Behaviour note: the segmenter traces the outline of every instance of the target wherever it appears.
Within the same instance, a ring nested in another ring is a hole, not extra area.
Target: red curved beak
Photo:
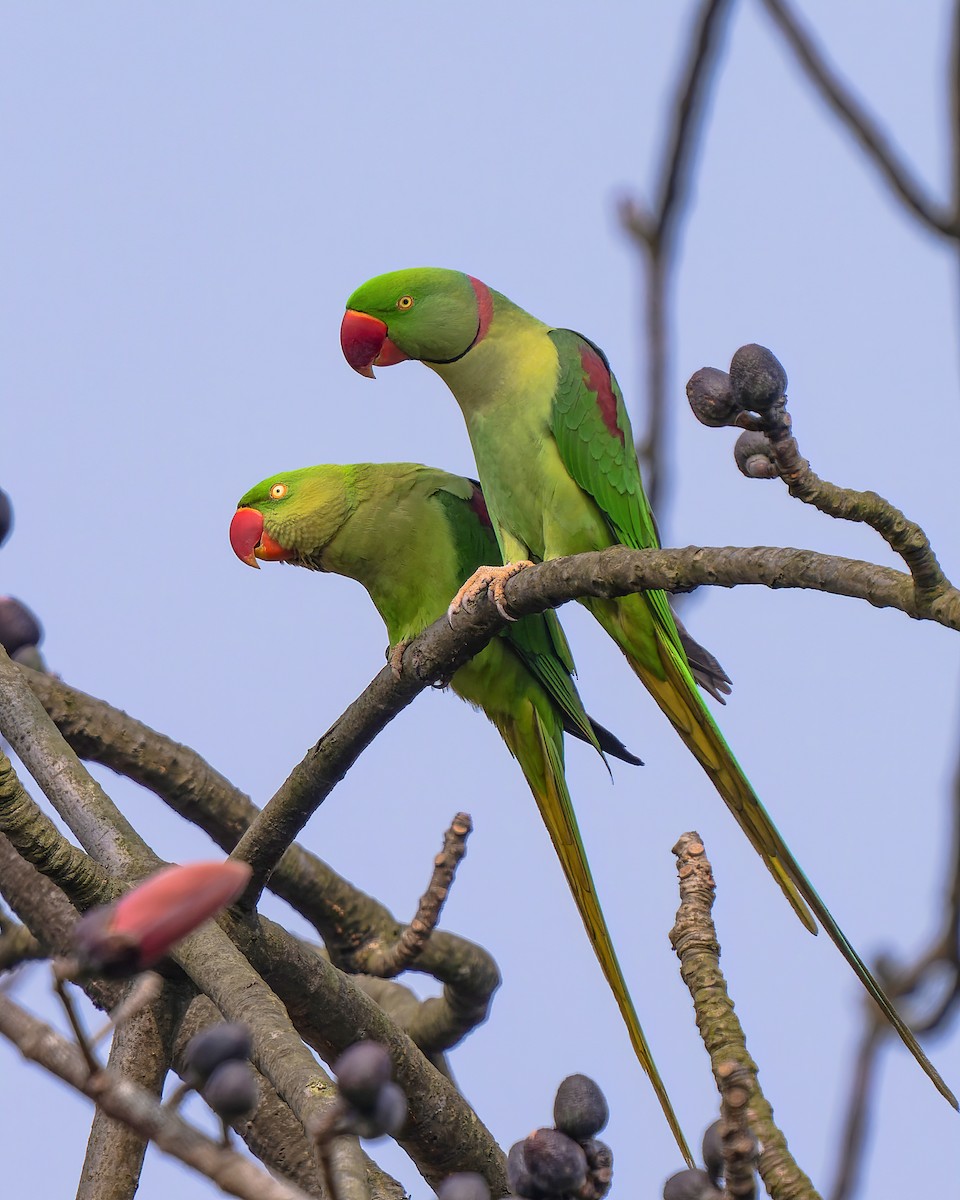
[[[387,325],[382,321],[368,314],[348,309],[342,321],[340,336],[342,350],[347,362],[355,371],[369,378],[374,378],[373,366],[389,366],[405,360],[410,357],[398,349],[387,335]]]
[[[230,527],[230,545],[239,559],[251,567],[259,568],[258,559],[269,561],[284,561],[295,557],[294,552],[283,547],[264,531],[263,515],[258,511],[250,508],[240,508],[233,516]]]

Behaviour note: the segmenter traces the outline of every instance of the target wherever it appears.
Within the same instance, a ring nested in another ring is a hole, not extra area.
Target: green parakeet
[[[265,480],[242,496],[231,524],[230,539],[236,555],[253,567],[261,560],[278,560],[354,578],[365,587],[386,625],[396,668],[404,645],[445,613],[451,596],[478,567],[500,556],[479,484],[420,464],[393,464],[321,465],[282,473]],[[689,1161],[689,1152],[640,1025],[599,904],[564,775],[564,731],[628,763],[640,764],[615,736],[587,716],[572,679],[573,661],[555,612],[517,620],[453,675],[451,686],[456,693],[487,714],[518,761],[534,795],[597,956],[622,1013],[639,1060],[651,1078],[677,1140]]]
[[[545,324],[475,278],[452,270],[421,268],[384,274],[363,284],[349,298],[340,333],[346,361],[361,374],[373,375],[372,368],[415,358],[433,369],[450,387],[465,418],[483,488],[505,566],[479,575],[472,588],[489,583],[492,596],[502,605],[505,578],[528,563],[620,544],[639,549],[659,545],[655,525],[643,488],[630,425],[619,387],[603,352],[582,334]],[[759,800],[698,693],[664,592],[650,591],[613,600],[587,598],[582,601],[621,648],[632,667],[704,769],[807,928],[817,932],[811,909],[927,1074],[956,1108],[957,1102],[796,861]]]

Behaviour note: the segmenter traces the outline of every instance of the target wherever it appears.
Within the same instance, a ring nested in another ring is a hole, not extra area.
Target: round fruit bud
[[[238,1119],[252,1112],[256,1107],[259,1097],[257,1083],[249,1063],[234,1060],[224,1062],[213,1071],[203,1090],[204,1098],[211,1108],[226,1122]]]
[[[8,496],[1,488],[0,491],[0,545],[4,542],[8,535],[13,525],[13,514],[12,505]]]
[[[341,1095],[362,1113],[372,1113],[381,1089],[391,1078],[392,1069],[390,1057],[384,1046],[372,1041],[360,1041],[347,1048],[336,1061],[333,1068]]]
[[[721,1200],[721,1194],[713,1185],[707,1173],[700,1168],[690,1168],[674,1174],[665,1183],[663,1189],[663,1200]]]
[[[580,1142],[587,1161],[587,1181],[578,1194],[581,1200],[602,1200],[611,1187],[613,1172],[613,1155],[609,1145],[599,1140],[591,1138]]]
[[[230,1061],[248,1061],[252,1051],[251,1030],[244,1023],[221,1023],[200,1031],[187,1044],[185,1055],[189,1071],[192,1077],[201,1084],[207,1080],[213,1071],[223,1063]]]
[[[407,1102],[403,1090],[395,1082],[389,1081],[379,1087],[373,1108],[362,1111],[351,1106],[348,1120],[351,1130],[356,1136],[373,1139],[398,1133],[406,1120],[407,1110]]]
[[[4,595],[0,600],[0,643],[9,656],[22,648],[37,645],[43,637],[41,625],[33,613],[17,599]]]
[[[756,344],[749,344],[739,348],[734,355],[730,367],[730,376],[733,392],[742,408],[754,412],[765,412],[784,396],[787,385],[787,376],[781,364],[769,349]]]
[[[593,1080],[582,1074],[574,1074],[563,1080],[557,1091],[554,1107],[554,1118],[556,1128],[578,1142],[592,1137],[606,1126],[609,1115],[608,1107],[603,1092]]]
[[[437,1187],[437,1194],[438,1200],[490,1200],[490,1191],[487,1183],[483,1176],[475,1172],[460,1172],[449,1176]]]
[[[530,1174],[526,1160],[526,1141],[521,1141],[514,1144],[508,1153],[507,1162],[507,1174],[508,1182],[512,1194],[530,1200],[538,1200],[541,1194]]]
[[[577,1142],[558,1130],[542,1128],[529,1135],[524,1142],[524,1157],[527,1170],[534,1186],[542,1196],[557,1196],[578,1190],[586,1180],[587,1166],[585,1154]]]
[[[724,1175],[724,1162],[721,1135],[721,1124],[719,1120],[711,1124],[704,1133],[702,1145],[702,1158],[707,1172],[712,1182],[717,1185]]]
[[[737,415],[741,410],[741,405],[733,389],[730,374],[716,368],[706,367],[698,370],[691,377],[686,386],[686,393],[693,413],[702,424],[712,427],[720,427],[733,424]]]
[[[768,438],[760,431],[744,431],[737,440],[734,447],[734,455],[737,466],[741,473],[750,478],[770,479],[779,477],[779,469],[773,455],[773,448]]]

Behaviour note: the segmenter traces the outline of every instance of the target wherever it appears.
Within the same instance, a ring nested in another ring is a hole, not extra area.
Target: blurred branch
[[[738,1080],[750,1089],[746,1115],[749,1127],[762,1145],[758,1169],[772,1200],[819,1200],[818,1192],[790,1155],[785,1138],[773,1120],[772,1109],[762,1093],[756,1078],[757,1067],[747,1051],[743,1030],[735,1014],[719,964],[720,949],[712,916],[715,887],[712,870],[699,835],[692,832],[682,835],[675,847],[680,888],[680,905],[670,939],[680,961],[681,975],[693,999],[698,1029],[709,1054],[717,1084],[723,1096],[730,1083],[733,1064],[745,1068],[747,1073]]]
[[[874,117],[843,82],[785,0],[761,0],[775,26],[780,32],[813,86],[853,136],[866,156],[902,203],[928,228],[951,239],[960,239],[960,216],[957,211],[935,201],[907,164]]]
[[[690,34],[686,61],[676,85],[669,136],[666,141],[655,190],[658,198],[654,210],[635,198],[625,198],[620,205],[620,221],[641,253],[645,280],[645,329],[647,360],[646,430],[637,438],[636,447],[652,511],[660,512],[666,489],[667,396],[670,354],[669,288],[676,264],[676,252],[681,221],[688,204],[691,179],[710,87],[725,26],[733,0],[704,0]]]
[[[936,998],[927,1013],[911,1017],[911,1025],[919,1033],[928,1034],[940,1029],[960,1011],[960,765],[958,761],[952,792],[952,843],[939,932],[911,965],[898,967],[887,959],[879,963],[877,972],[888,995],[895,1001],[930,989]],[[886,1024],[871,1004],[865,1011],[865,1022],[851,1082],[836,1174],[829,1200],[846,1200],[853,1195],[862,1169],[871,1116],[871,1107],[877,1100],[876,1079],[881,1051],[887,1045]]]
[[[0,993],[0,1032],[19,1048],[24,1057],[41,1065],[78,1091],[94,1100],[108,1115],[125,1123],[162,1149],[216,1182],[222,1190],[246,1200],[307,1200],[307,1194],[294,1186],[274,1178],[246,1158],[204,1136],[134,1083],[108,1070],[90,1074],[79,1048],[58,1035],[48,1026],[33,1017]]]

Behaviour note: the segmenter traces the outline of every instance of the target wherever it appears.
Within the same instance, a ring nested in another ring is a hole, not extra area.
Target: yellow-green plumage
[[[286,551],[287,562],[351,577],[364,585],[386,624],[391,645],[412,638],[445,613],[450,598],[476,568],[498,556],[497,546],[478,485],[467,479],[416,464],[362,464],[351,466],[322,465],[274,475],[249,491],[238,505],[262,513],[264,531]],[[486,713],[517,760],[536,801],[595,952],[620,1009],[637,1056],[650,1077],[687,1161],[693,1161],[649,1048],[616,955],[590,871],[564,773],[564,731],[629,762],[638,762],[612,735],[587,717],[572,680],[573,662],[555,613],[525,618],[511,626],[455,673],[450,685],[457,694]],[[279,484],[283,495],[272,498]]]
[[[656,528],[643,489],[628,418],[620,390],[603,353],[587,339],[571,331],[548,326],[475,279],[454,271],[423,268],[381,275],[361,286],[349,299],[341,337],[349,362],[362,371],[364,346],[375,340],[377,322],[382,323],[382,338],[394,351],[388,363],[404,355],[423,361],[447,382],[463,413],[504,562],[547,559],[622,544],[639,549],[658,546]],[[620,599],[584,601],[612,637],[707,774],[807,928],[816,932],[812,909],[878,1006],[943,1095],[957,1108],[954,1097],[794,859],[723,738],[698,691],[664,592],[649,591]],[[361,326],[365,342],[355,336]]]

